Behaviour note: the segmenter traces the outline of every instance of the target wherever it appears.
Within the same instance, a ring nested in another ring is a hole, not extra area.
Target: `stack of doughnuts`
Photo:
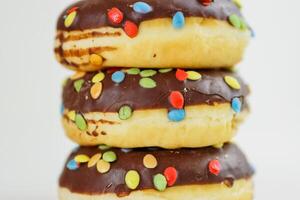
[[[76,72],[63,83],[63,100],[62,123],[67,136],[79,146],[70,153],[59,181],[59,200],[182,200],[251,200],[253,196],[253,169],[240,149],[231,141],[235,134],[239,125],[246,117],[249,112],[247,98],[250,91],[248,86],[236,72],[234,67],[242,58],[244,50],[251,36],[251,30],[241,13],[241,4],[239,0],[81,0],[73,4],[63,11],[58,20],[55,44],[55,52],[58,62]]]

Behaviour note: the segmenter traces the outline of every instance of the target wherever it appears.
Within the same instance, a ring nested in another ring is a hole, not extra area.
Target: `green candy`
[[[76,126],[82,131],[85,131],[87,129],[87,125],[86,121],[82,115],[80,114],[76,114],[75,118],[75,122]]]
[[[140,76],[143,77],[150,77],[158,73],[156,72],[158,71],[152,70],[144,70],[140,72]]]
[[[101,82],[105,77],[105,74],[102,72],[97,73],[92,79],[92,82],[95,83]]]
[[[240,17],[234,14],[233,14],[229,16],[229,22],[236,28],[241,29],[241,25],[242,27]]]
[[[132,75],[136,75],[140,73],[140,69],[136,68],[131,68],[127,70],[126,69],[127,74]]]
[[[165,68],[163,69],[159,69],[159,72],[162,73],[166,73],[172,71],[172,68]]]
[[[127,106],[122,106],[120,109],[118,115],[119,113],[119,118],[122,120],[126,120],[130,118],[132,115],[132,111],[131,107]]]
[[[97,147],[101,150],[107,150],[111,148],[111,147],[104,144],[102,144]]]
[[[165,177],[166,176],[164,176],[161,174],[156,174],[153,179],[154,185],[155,188],[159,191],[164,191],[166,189],[167,185],[167,181]]]
[[[153,79],[149,78],[144,78],[140,79],[139,83],[141,87],[149,89],[154,88],[156,87],[156,83]]]
[[[116,161],[117,157],[116,153],[115,155],[115,152],[112,151],[108,151],[104,153],[102,159],[105,161],[110,163]]]
[[[140,176],[138,172],[134,170],[131,170],[127,172],[125,176],[125,182],[128,188],[129,188],[133,190],[137,188],[140,182]]]
[[[79,93],[84,83],[84,80],[82,79],[78,79],[80,80],[76,80],[74,83],[74,87],[77,93],[78,92]]]

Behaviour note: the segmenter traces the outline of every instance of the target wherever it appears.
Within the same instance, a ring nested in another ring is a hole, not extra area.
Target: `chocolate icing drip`
[[[223,70],[193,70],[201,73],[202,77],[200,80],[195,81],[187,80],[183,82],[176,79],[175,75],[176,69],[167,73],[158,73],[150,78],[156,81],[157,86],[152,89],[145,89],[139,85],[140,75],[130,75],[126,73],[125,80],[119,84],[114,83],[111,79],[111,72],[103,71],[106,75],[104,80],[102,81],[103,87],[101,96],[95,100],[91,98],[90,91],[92,85],[91,78],[98,72],[87,73],[83,78],[85,81],[79,93],[76,92],[73,85],[75,80],[68,80],[63,90],[63,103],[65,108],[85,113],[88,112],[116,112],[124,105],[128,105],[135,110],[149,109],[164,108],[171,109],[172,107],[168,99],[171,91],[180,91],[184,96],[185,102],[185,106],[206,104],[208,105],[212,105],[216,103],[228,103],[235,97],[240,97],[241,101],[245,103],[245,98],[249,92],[249,88],[235,73]],[[231,88],[225,83],[223,77],[229,75],[237,78],[241,86],[241,90],[235,90]]]
[[[153,189],[153,176],[158,173],[163,173],[166,168],[172,166],[177,170],[178,176],[174,186],[211,184],[225,182],[230,188],[236,179],[249,178],[255,173],[249,164],[245,156],[235,144],[226,144],[223,148],[219,149],[209,147],[194,149],[186,149],[170,150],[158,149],[154,151],[145,148],[135,149],[128,153],[123,152],[119,149],[114,148],[109,150],[116,152],[118,158],[116,162],[112,163],[110,171],[105,174],[101,174],[97,171],[96,167],[88,168],[86,164],[82,164],[78,169],[74,171],[64,168],[59,181],[60,186],[67,188],[72,192],[87,194],[92,194],[115,193],[120,196],[123,196],[130,193],[130,191],[125,184],[124,179],[126,172],[133,169],[140,173],[141,179],[137,190],[149,189]],[[71,154],[67,161],[72,159],[79,154],[84,154],[91,156],[102,151],[96,147],[81,147]],[[150,153],[157,158],[158,164],[156,168],[152,169],[147,169],[143,164],[143,157]],[[208,169],[208,162],[214,159],[218,159],[221,165],[221,170],[219,175],[211,174]],[[227,183],[230,179],[230,184]]]
[[[212,18],[226,21],[229,15],[234,14],[241,16],[240,10],[238,8],[231,0],[216,0],[208,6],[203,6],[200,0],[142,0],[147,3],[152,7],[153,11],[146,14],[142,14],[134,12],[132,6],[138,0],[83,0],[69,6],[60,16],[57,25],[57,30],[67,30],[67,31],[97,28],[106,26],[121,27],[122,23],[115,25],[110,22],[107,17],[107,11],[113,7],[119,8],[124,14],[124,18],[123,22],[127,19],[139,25],[142,21],[160,18],[171,18],[178,11],[182,11],[186,17],[197,17]],[[74,7],[78,7],[78,14],[72,25],[68,29],[64,24],[64,20],[68,10]]]

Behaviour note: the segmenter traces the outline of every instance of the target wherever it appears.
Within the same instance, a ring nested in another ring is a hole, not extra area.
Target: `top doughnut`
[[[72,69],[86,71],[94,71],[102,68],[115,66],[149,68],[171,67],[176,66],[182,68],[230,68],[240,61],[251,34],[249,28],[240,12],[240,5],[239,0],[145,0],[141,1],[135,0],[82,0],[68,7],[58,19],[55,52],[59,62]]]

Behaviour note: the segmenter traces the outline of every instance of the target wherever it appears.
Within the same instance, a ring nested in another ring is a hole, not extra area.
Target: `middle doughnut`
[[[71,139],[81,145],[94,145],[103,144],[123,148],[147,147],[154,146],[165,148],[201,147],[220,144],[230,141],[234,134],[238,123],[243,120],[248,110],[245,98],[249,92],[249,88],[234,72],[222,70],[195,70],[191,71],[178,69],[142,70],[135,68],[127,69],[117,68],[104,71],[87,73],[78,72],[66,81],[63,91],[63,102],[64,108],[62,120],[67,134]]]

